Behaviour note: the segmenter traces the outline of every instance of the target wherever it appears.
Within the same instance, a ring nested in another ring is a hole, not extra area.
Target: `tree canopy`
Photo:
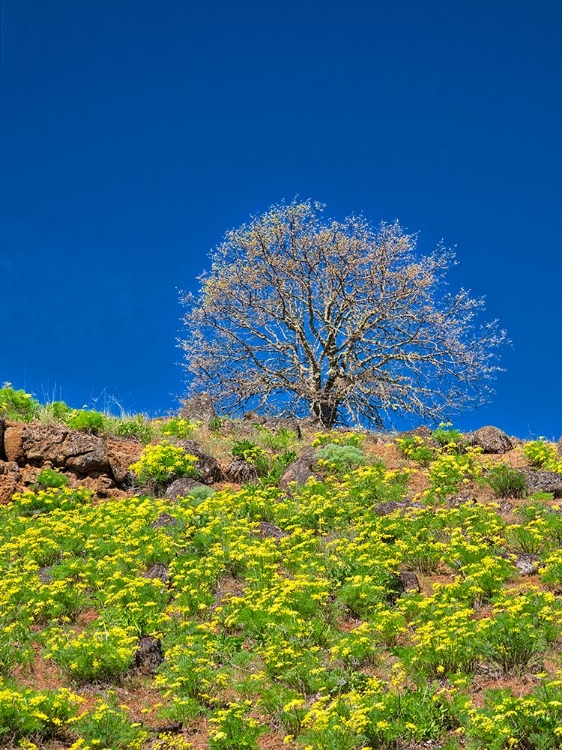
[[[432,422],[448,418],[459,410],[486,402],[490,393],[490,381],[497,369],[496,353],[506,336],[496,322],[477,323],[484,303],[463,289],[451,295],[445,288],[444,275],[454,260],[454,253],[440,244],[430,255],[420,256],[416,253],[417,236],[406,232],[398,222],[373,226],[362,216],[349,216],[341,222],[325,218],[322,204],[296,201],[280,204],[226,234],[222,243],[211,252],[212,269],[200,276],[200,292],[181,295],[186,308],[183,347],[191,394],[207,390],[227,414],[250,404],[255,408],[283,408],[301,415],[308,412],[330,427],[338,422],[384,426],[393,414],[413,414]]]

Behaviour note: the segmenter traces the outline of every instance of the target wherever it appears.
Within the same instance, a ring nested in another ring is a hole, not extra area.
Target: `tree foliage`
[[[229,412],[248,404],[272,407],[275,402],[298,413],[310,412],[328,426],[341,422],[382,425],[394,413],[411,413],[433,421],[444,419],[460,409],[486,401],[489,394],[489,381],[496,370],[495,352],[506,336],[495,321],[479,325],[477,319],[484,305],[463,289],[452,295],[444,289],[444,276],[455,256],[440,244],[432,254],[420,258],[416,253],[416,235],[406,233],[398,222],[372,227],[362,216],[350,216],[342,222],[326,219],[320,203],[294,201],[276,206],[229,233],[211,255],[212,269],[201,276],[199,294],[184,294],[186,336],[179,342],[185,353],[185,367],[191,378],[191,393],[206,390]]]

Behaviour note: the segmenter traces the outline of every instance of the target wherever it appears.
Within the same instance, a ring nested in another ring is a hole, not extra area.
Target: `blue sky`
[[[419,231],[419,251],[429,253],[440,239],[457,247],[458,264],[448,276],[452,290],[462,285],[487,298],[487,318],[499,318],[514,344],[504,352],[493,403],[456,421],[463,430],[491,423],[521,437],[562,435],[561,357],[558,303],[560,284],[561,127],[562,9],[557,2],[451,2],[427,0],[236,2],[166,2],[2,0],[0,82],[0,279],[2,322],[0,379],[33,392],[40,398],[61,397],[74,406],[103,405],[115,398],[127,411],[168,412],[182,393],[181,353],[176,347],[182,313],[177,290],[196,289],[196,276],[207,267],[207,253],[228,230],[272,204],[298,195],[327,203],[327,213],[337,218],[360,211],[374,223],[398,219],[409,231]]]

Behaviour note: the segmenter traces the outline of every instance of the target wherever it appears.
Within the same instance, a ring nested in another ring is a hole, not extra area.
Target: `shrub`
[[[154,437],[155,431],[153,427],[147,419],[141,414],[132,416],[112,417],[106,418],[105,422],[104,430],[116,436],[126,438],[137,438],[144,444],[148,444]]]
[[[138,461],[132,464],[129,468],[138,478],[143,483],[153,481],[159,483],[164,483],[179,477],[194,477],[197,473],[196,466],[198,459],[194,456],[186,453],[182,448],[164,443],[156,445],[149,445],[145,447]]]
[[[63,486],[37,490],[37,492],[29,491],[21,493],[14,493],[12,501],[19,514],[26,515],[33,515],[57,509],[67,511],[90,502],[94,492],[83,487],[74,489]]]
[[[36,484],[39,489],[57,489],[66,486],[69,480],[67,476],[54,469],[46,468],[39,472],[36,478]]]
[[[313,440],[312,445],[314,447],[325,446],[323,445],[331,444],[343,446],[350,446],[358,448],[362,447],[365,441],[365,435],[358,433],[349,431],[347,432],[336,432],[332,431],[327,433],[316,433]]]
[[[407,436],[403,438],[397,438],[395,442],[403,456],[407,458],[418,462],[424,467],[428,466],[435,456],[435,451],[422,437],[415,435],[413,436]]]
[[[451,423],[441,423],[437,429],[432,432],[432,438],[443,448],[447,448],[454,452],[461,452],[463,448],[463,436],[461,432],[455,429],[451,429]]]
[[[180,439],[186,439],[192,437],[194,433],[200,425],[200,422],[191,422],[179,417],[175,417],[162,424],[160,430],[162,435],[166,437],[174,437]]]
[[[17,421],[30,421],[37,417],[40,409],[39,402],[23,390],[14,390],[10,383],[5,383],[0,390],[0,416]]]
[[[80,430],[88,432],[95,433],[104,429],[106,422],[104,415],[100,412],[84,410],[74,410],[71,415],[67,420],[67,425],[74,430]]]
[[[316,454],[316,458],[320,466],[326,468],[331,472],[338,474],[343,474],[366,464],[366,459],[363,451],[357,447],[349,445],[339,445],[332,443],[328,443],[321,448]]]
[[[118,705],[113,693],[108,691],[107,697],[97,699],[93,709],[83,713],[73,722],[73,729],[81,738],[91,743],[95,747],[129,750],[139,750],[150,735],[137,723],[131,723],[128,718],[126,708]],[[84,747],[82,744],[76,747]]]
[[[526,444],[523,449],[524,454],[529,460],[533,467],[540,468],[551,471],[562,473],[562,459],[558,453],[555,445],[541,439],[536,441],[532,441]]]
[[[485,480],[498,497],[505,498],[509,497],[516,498],[523,498],[527,493],[527,481],[523,473],[504,464],[500,464],[489,469],[486,475]]]
[[[4,736],[16,739],[30,735],[47,739],[55,736],[58,730],[75,714],[77,707],[82,701],[80,697],[63,688],[56,691],[36,691],[29,688],[23,688],[7,682],[0,682],[0,737]]]
[[[212,727],[209,739],[209,747],[213,750],[258,750],[257,740],[264,730],[255,719],[247,717],[252,704],[247,701],[243,703],[229,703],[227,707],[219,710],[210,721]]]

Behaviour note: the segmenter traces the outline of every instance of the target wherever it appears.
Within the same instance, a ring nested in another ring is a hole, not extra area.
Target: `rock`
[[[4,452],[7,461],[16,463],[21,466],[25,465],[25,456],[23,446],[23,439],[26,425],[15,423],[9,423],[5,425],[4,440]]]
[[[254,411],[250,410],[245,412],[242,418],[243,422],[249,422],[253,424],[257,424],[262,425],[266,421],[266,417],[259,415]]]
[[[254,466],[241,457],[234,457],[225,470],[226,478],[230,481],[240,484],[244,484],[257,481],[258,475]]]
[[[224,478],[218,462],[215,458],[203,452],[201,446],[197,441],[191,440],[185,440],[177,442],[177,445],[185,450],[188,454],[196,456],[198,460],[196,467],[198,474],[198,478],[205,484],[210,484],[221,481]]]
[[[417,575],[412,571],[408,571],[400,571],[398,575],[399,584],[403,591],[407,593],[420,593],[421,589]]]
[[[43,566],[37,571],[37,575],[40,580],[43,584],[50,584],[53,579],[52,570],[52,566]]]
[[[6,462],[0,461],[0,505],[10,503],[15,492],[23,490],[22,476],[20,473],[18,465],[14,462]]]
[[[0,460],[5,460],[4,443],[5,420],[2,418],[0,418]]]
[[[133,473],[129,471],[129,466],[139,460],[143,447],[140,443],[125,440],[121,438],[108,436],[104,438],[110,471],[116,483],[121,486],[132,486],[135,479]]]
[[[164,658],[160,639],[149,636],[140,639],[135,654],[135,666],[141,673],[149,675],[154,673],[160,664],[163,662]]]
[[[534,470],[525,468],[520,470],[526,477],[528,493],[533,494],[537,492],[541,492],[552,493],[557,498],[562,497],[562,475],[555,472],[540,470]]]
[[[160,528],[177,526],[178,522],[176,518],[166,513],[161,513],[155,521],[151,525],[152,528],[156,529]]]
[[[512,450],[513,446],[512,442],[505,432],[493,426],[485,426],[465,436],[465,441],[470,445],[482,448],[483,453],[488,454],[502,454],[508,451]]]
[[[273,538],[278,541],[287,536],[288,534],[271,522],[265,521],[261,521],[259,524],[258,533],[261,538]]]
[[[401,502],[393,501],[388,501],[380,503],[372,508],[376,516],[384,516],[389,515],[397,511],[401,511],[403,515],[407,510],[423,508],[424,506],[421,504],[406,500]]]
[[[201,482],[191,478],[184,477],[174,480],[166,490],[165,497],[174,500],[180,497],[186,497],[191,489],[198,486],[205,486]]]
[[[515,566],[522,576],[526,576],[533,575],[537,573],[541,563],[541,558],[536,555],[528,553],[519,553],[514,563]]]
[[[156,579],[166,584],[169,582],[169,574],[168,567],[164,563],[156,562],[143,574],[143,577],[149,579]]]
[[[299,485],[305,484],[312,477],[319,479],[318,475],[312,470],[315,460],[315,448],[309,447],[302,450],[296,461],[289,465],[277,485],[282,489],[287,490],[292,483]]]
[[[108,456],[105,444],[102,438],[96,435],[84,432],[77,432],[73,431],[68,436],[64,443],[64,450],[66,457],[65,466],[75,472],[83,475],[98,472],[106,474],[110,472],[110,468]]]
[[[218,416],[210,395],[207,393],[201,393],[183,402],[183,406],[179,413],[181,418],[191,421],[200,421],[206,424]]]

